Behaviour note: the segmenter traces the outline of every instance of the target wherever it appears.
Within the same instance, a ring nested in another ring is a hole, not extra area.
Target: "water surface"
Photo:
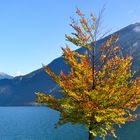
[[[0,140],[87,140],[87,131],[80,126],[73,126],[69,124],[62,126],[58,128],[54,128],[54,124],[58,121],[59,113],[46,107],[0,107]],[[117,132],[118,138],[120,140],[140,140],[140,118],[134,122],[130,122],[125,125],[120,129],[117,128]],[[107,140],[113,140],[115,139],[109,137]],[[96,140],[101,140],[100,138],[96,138]],[[140,109],[137,111],[140,112]]]
[[[54,125],[57,121],[59,116],[58,112],[55,111],[45,107],[0,107],[0,140],[86,140],[87,138],[87,133],[82,127],[78,126],[72,126],[68,124],[60,127],[56,129],[55,127],[54,129]]]

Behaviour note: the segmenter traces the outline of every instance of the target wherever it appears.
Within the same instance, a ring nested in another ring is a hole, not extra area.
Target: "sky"
[[[66,43],[65,38],[65,34],[71,34],[72,30],[69,25],[70,23],[70,17],[76,17],[75,15],[76,8],[79,8],[84,14],[88,16],[91,12],[98,15],[104,5],[105,9],[102,18],[102,30],[111,30],[110,34],[124,27],[137,22],[140,22],[140,0],[0,0],[0,71],[14,76],[23,75],[31,72],[37,69],[42,67],[42,63],[43,64],[47,65],[56,58],[62,55],[61,47],[65,47]],[[71,49],[75,50],[76,48],[75,46],[71,46]]]

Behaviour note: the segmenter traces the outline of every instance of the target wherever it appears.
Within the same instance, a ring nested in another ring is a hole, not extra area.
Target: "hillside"
[[[51,79],[44,71],[42,68],[41,68],[26,75],[13,78],[14,79],[1,79],[0,82],[0,106],[15,106],[32,105],[35,99],[35,95],[34,93],[39,91],[45,93],[50,93],[50,92],[54,95],[58,97],[61,96],[56,91],[58,88],[54,82]],[[122,46],[121,47],[123,55],[127,54],[133,56],[133,69],[137,71],[137,75],[139,75],[140,73],[140,27],[140,23],[136,23],[128,26],[116,32],[119,36],[120,40],[119,38],[118,45]],[[62,57],[59,57],[50,63],[49,66],[57,75],[62,69],[65,73],[66,72],[68,71],[68,67],[66,66]],[[100,46],[108,37],[105,38],[97,42],[97,46]],[[84,49],[78,49],[77,51],[82,52],[80,53],[84,52]]]

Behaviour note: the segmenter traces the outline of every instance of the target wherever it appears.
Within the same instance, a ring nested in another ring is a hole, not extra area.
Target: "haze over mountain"
[[[0,72],[0,80],[3,79],[12,79],[13,77],[9,75],[2,72]]]
[[[19,76],[12,79],[1,79],[0,82],[0,106],[14,106],[29,105],[33,104],[33,103],[35,99],[35,92],[41,92],[46,93],[46,94],[51,92],[52,94],[58,97],[61,95],[55,91],[58,89],[57,85],[53,82],[51,78],[46,74],[42,68],[23,76]],[[137,71],[136,75],[140,75],[140,23],[135,23],[137,24],[132,24],[116,32],[119,36],[119,39],[118,44],[121,46],[122,52],[125,56],[125,54],[132,55],[133,57],[133,69]],[[64,60],[61,56],[50,63],[49,66],[51,68],[54,73],[58,74],[62,70],[65,72],[67,72],[69,68],[68,67],[64,62]],[[99,46],[109,37],[105,37],[104,39],[98,41],[97,44]],[[85,50],[80,48],[81,49],[75,50],[82,53]]]

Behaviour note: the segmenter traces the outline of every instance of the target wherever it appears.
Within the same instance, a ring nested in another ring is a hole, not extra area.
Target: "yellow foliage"
[[[95,61],[96,56],[94,56],[94,46],[92,46],[91,42],[94,36],[94,30],[93,26],[96,22],[96,18],[91,14],[91,20],[93,23],[89,25],[86,20],[84,16],[78,8],[77,13],[80,17],[80,22],[81,26],[76,24],[71,25],[76,32],[72,34],[75,36],[73,37],[66,35],[66,39],[76,45],[87,49],[87,53],[81,54],[75,51],[71,51],[70,47],[62,48],[63,56],[66,60],[66,64],[70,66],[71,69],[66,76],[62,71],[57,77],[48,67],[44,67],[46,73],[52,77],[52,78],[59,86],[63,95],[62,98],[58,99],[50,95],[40,94],[42,93],[37,94],[37,102],[45,104],[53,109],[60,111],[60,118],[58,124],[62,124],[70,122],[73,124],[81,124],[85,126],[93,136],[99,136],[104,138],[107,135],[112,134],[112,136],[116,137],[114,127],[113,129],[114,124],[120,125],[125,123],[127,121],[131,121],[138,116],[131,112],[135,111],[140,104],[140,77],[132,80],[133,75],[131,71],[131,66],[132,56],[122,57],[118,55],[120,49],[118,46],[114,48],[114,44],[118,38],[115,36],[111,36],[100,48],[100,56],[98,59],[98,65]]]

